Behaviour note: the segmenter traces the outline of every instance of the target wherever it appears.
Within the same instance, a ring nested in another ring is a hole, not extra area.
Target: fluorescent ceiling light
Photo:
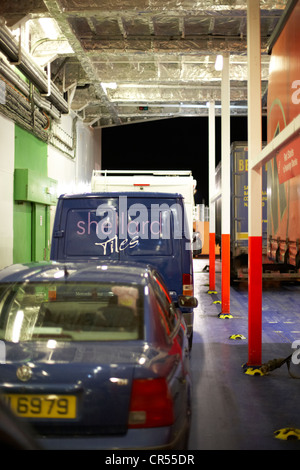
[[[101,85],[106,95],[107,93],[107,89],[116,89],[117,87],[117,83],[113,82],[107,82],[109,83],[101,82]]]
[[[217,71],[221,71],[223,68],[223,56],[221,55],[217,55],[215,63],[215,70]]]
[[[44,32],[47,38],[56,40],[59,36],[59,33],[56,26],[55,21],[50,18],[40,18],[38,21]]]

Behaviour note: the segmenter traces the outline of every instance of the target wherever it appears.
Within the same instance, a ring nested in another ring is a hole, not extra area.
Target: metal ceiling
[[[221,97],[221,72],[217,72],[214,66],[217,54],[230,54],[231,114],[244,116],[247,112],[247,0],[52,0],[1,0],[0,7],[1,30],[7,28],[11,31],[21,31],[22,45],[27,48],[30,58],[43,69],[48,65],[47,71],[56,87],[68,102],[69,107],[74,111],[88,124],[95,127],[104,127],[181,116],[199,116],[208,115],[207,102],[213,99],[218,107]],[[287,0],[261,0],[261,67],[262,105],[264,110],[268,81],[269,58],[267,44],[286,5]],[[54,38],[44,32],[38,19],[47,17],[54,19],[60,31]]]

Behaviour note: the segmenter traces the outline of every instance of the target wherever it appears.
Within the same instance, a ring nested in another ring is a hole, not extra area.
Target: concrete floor
[[[208,258],[194,260],[195,284],[195,293],[200,303],[195,311],[194,337],[191,358],[191,366],[193,382],[193,408],[191,432],[189,446],[189,450],[300,450],[300,440],[283,440],[275,438],[274,432],[284,428],[300,429],[300,380],[290,377],[286,364],[264,376],[251,376],[244,373],[243,364],[248,362],[248,343],[247,338],[248,326],[248,284],[238,284],[230,289],[230,311],[233,319],[221,319],[217,317],[221,310],[221,305],[212,302],[221,298],[221,269],[220,262],[216,261],[216,295],[208,294],[209,286],[209,273],[202,269],[209,264]],[[262,343],[262,362],[286,357],[293,353],[292,342],[300,339],[300,284],[267,283],[263,288],[262,309],[263,316]],[[300,365],[292,364],[291,370],[300,377]],[[228,338],[235,334],[243,334],[247,339],[234,340]]]

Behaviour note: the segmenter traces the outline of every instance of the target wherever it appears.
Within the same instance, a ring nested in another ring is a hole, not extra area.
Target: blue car
[[[44,449],[186,449],[188,440],[191,408],[191,384],[189,366],[189,347],[184,320],[180,309],[175,307],[160,275],[151,267],[110,261],[94,263],[61,263],[53,262],[11,266],[0,271],[0,345],[2,350],[0,395],[7,405],[25,422],[31,425]]]

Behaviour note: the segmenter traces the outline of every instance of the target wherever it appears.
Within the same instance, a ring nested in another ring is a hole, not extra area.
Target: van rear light
[[[193,288],[193,278],[191,274],[189,274],[185,273],[184,275],[183,273],[183,295],[186,296],[192,296],[194,295]]]
[[[174,420],[173,405],[173,401],[169,391],[167,381],[163,378],[155,378],[151,379],[133,379],[128,426],[130,428],[142,428],[168,426],[173,424]]]

